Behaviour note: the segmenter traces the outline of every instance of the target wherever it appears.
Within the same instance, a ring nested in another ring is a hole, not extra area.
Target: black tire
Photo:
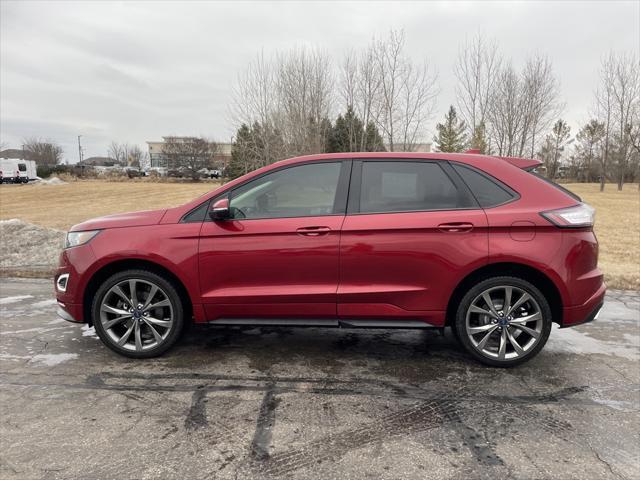
[[[148,270],[138,269],[133,269],[116,273],[103,282],[95,294],[92,305],[92,318],[96,333],[105,345],[112,350],[124,356],[132,358],[150,358],[159,356],[172,347],[180,337],[184,327],[184,309],[180,297],[172,283],[164,277]],[[172,313],[172,325],[167,329],[166,336],[157,346],[139,351],[131,350],[119,346],[104,329],[101,319],[100,310],[103,301],[110,289],[122,282],[131,279],[139,280],[143,282],[149,282],[159,287],[169,300]]]
[[[468,291],[461,300],[456,313],[455,324],[452,329],[460,342],[471,355],[480,362],[490,366],[499,367],[513,367],[529,360],[539,353],[546,343],[550,334],[552,323],[552,312],[547,300],[537,287],[525,280],[517,277],[505,276],[487,278],[479,282]],[[515,358],[507,359],[494,358],[482,353],[473,344],[467,332],[467,313],[473,301],[484,292],[493,288],[497,289],[504,286],[517,288],[529,294],[538,305],[542,317],[539,337],[529,350]]]

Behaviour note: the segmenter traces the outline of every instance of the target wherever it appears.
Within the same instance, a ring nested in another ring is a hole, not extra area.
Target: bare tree
[[[288,145],[291,154],[300,154],[319,153],[324,151],[328,134],[327,126],[325,120],[329,117],[333,99],[333,92],[334,82],[330,60],[327,54],[317,49],[305,49],[299,48],[277,55],[277,63],[276,88],[278,103],[278,111],[286,144]]]
[[[55,165],[61,162],[62,159],[63,149],[53,141],[34,137],[23,139],[23,149],[30,152],[30,158],[40,165]]]
[[[522,73],[522,91],[521,107],[523,116],[521,136],[517,156],[525,156],[527,144],[532,158],[534,156],[538,138],[541,132],[549,128],[552,122],[562,111],[564,106],[559,100],[560,93],[559,84],[553,73],[551,62],[547,57],[535,56],[528,59]]]
[[[411,152],[417,140],[425,138],[426,122],[433,114],[435,100],[438,93],[437,84],[437,74],[431,69],[426,61],[418,65],[404,55],[404,32],[391,30],[387,38],[375,41],[374,59],[380,80],[380,86],[378,96],[378,113],[376,122],[391,151],[403,150]]]
[[[131,147],[126,143],[119,143],[113,140],[108,147],[108,157],[114,161],[117,164],[121,166],[128,166],[129,154]]]
[[[138,145],[134,145],[129,148],[128,155],[128,160],[127,162],[128,166],[134,167],[142,169],[147,166],[149,160],[149,156],[147,151],[142,150]]]
[[[168,157],[168,169],[180,169],[185,175],[189,176],[194,180],[199,178],[199,170],[212,166],[214,156],[217,150],[217,144],[202,137],[182,137],[172,136],[170,137],[165,137],[165,143],[163,146],[163,153]]]
[[[356,114],[353,118],[359,118],[365,126],[377,124],[380,114],[380,97],[381,78],[379,70],[379,65],[376,61],[376,46],[374,41],[361,52],[350,52],[346,55],[341,67],[340,78],[340,98],[343,104],[341,110],[348,111],[351,107]],[[358,131],[357,125],[349,125],[351,141],[354,145],[353,151],[366,151],[368,144],[366,135],[362,135],[357,139],[354,133]]]
[[[637,112],[640,107],[640,69],[637,55],[611,52],[602,59],[600,69],[600,81],[596,93],[596,113],[605,126],[605,144],[602,161],[601,184],[601,192],[604,188],[606,176],[616,178],[619,191],[623,187],[625,176],[629,171],[629,163],[634,150],[634,132],[640,116]],[[609,175],[614,166],[615,172]]]
[[[634,116],[640,102],[640,71],[638,63],[638,58],[634,55],[622,53],[610,55],[610,62],[613,68],[613,82],[611,90],[615,115],[617,143],[617,176],[618,190],[622,190],[628,166],[632,145],[632,137]]]
[[[487,115],[492,92],[502,63],[502,59],[499,53],[497,44],[494,40],[488,41],[480,33],[471,39],[467,39],[459,49],[457,61],[454,67],[454,73],[458,81],[456,88],[456,96],[460,112],[469,130],[467,135],[471,138],[480,136],[484,138],[484,131],[481,135],[476,130],[480,127],[483,131],[487,121]]]
[[[256,159],[259,165],[265,165],[290,155],[294,155],[324,152],[328,135],[328,120],[333,102],[334,80],[329,57],[323,52],[313,49],[298,48],[284,53],[279,53],[269,60],[262,54],[257,57],[239,77],[235,88],[231,116],[237,126],[246,125],[252,129],[252,147],[255,151],[252,157]]]
[[[600,160],[601,167],[600,178],[600,191],[604,190],[607,176],[607,172],[611,150],[611,135],[614,109],[613,96],[614,61],[611,54],[601,61],[600,72],[600,83],[596,91],[596,114],[601,120],[604,126],[604,148]]]
[[[512,156],[516,155],[517,150],[521,136],[523,119],[522,110],[522,85],[521,78],[509,63],[501,69],[491,94],[487,113],[487,124],[492,148],[495,147],[497,155]]]
[[[550,61],[546,57],[535,56],[528,59],[520,73],[509,63],[504,64],[496,75],[490,91],[485,114],[487,128],[492,148],[496,148],[498,155],[515,156],[534,155],[542,132],[548,129],[554,117],[562,110],[563,106],[559,99],[559,85],[553,73]]]

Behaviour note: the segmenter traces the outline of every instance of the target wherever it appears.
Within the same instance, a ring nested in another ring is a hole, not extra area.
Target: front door
[[[199,247],[199,270],[202,302],[209,320],[233,318],[237,319],[302,317],[313,318],[334,318],[336,314],[340,228],[344,220],[350,161],[316,162],[285,167],[268,173],[234,189],[229,195],[232,218],[224,221],[205,221],[202,226]]]
[[[485,214],[460,179],[446,162],[393,160],[383,161],[371,161],[354,162],[348,214],[342,227],[338,315],[342,318],[355,318],[388,319],[394,321],[417,319],[438,326],[442,324],[448,300],[459,279],[488,260],[487,220]]]

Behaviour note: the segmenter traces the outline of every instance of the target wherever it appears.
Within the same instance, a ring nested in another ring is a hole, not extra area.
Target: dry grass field
[[[640,192],[637,184],[626,184],[622,191],[618,191],[616,185],[607,184],[604,192],[599,192],[599,184],[564,184],[563,186],[578,194],[584,201],[596,209],[595,230],[600,246],[599,265],[605,274],[605,278],[609,287],[614,288],[640,290]]]
[[[209,183],[113,182],[94,180],[72,182],[60,185],[3,185],[0,189],[0,219],[18,218],[24,221],[56,229],[66,230],[73,225],[94,217],[137,210],[161,209],[180,205],[216,188],[219,184]]]
[[[18,218],[24,221],[47,227],[65,230],[74,224],[92,217],[135,210],[155,209],[180,205],[215,188],[214,183],[178,183],[80,181],[59,185],[0,186],[0,219]],[[595,184],[569,184],[565,186],[579,195],[588,203],[596,208],[596,233],[600,242],[600,263],[610,287],[640,290],[640,194],[637,184],[626,185],[622,192],[617,191],[616,185],[607,185],[604,193],[599,192],[599,186]]]

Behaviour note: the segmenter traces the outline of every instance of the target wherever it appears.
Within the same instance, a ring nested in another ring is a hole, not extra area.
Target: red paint
[[[66,293],[57,293],[58,300],[77,321],[87,321],[84,314],[85,292],[91,279],[104,267],[132,259],[153,263],[172,273],[182,283],[192,304],[196,323],[227,317],[268,317],[421,319],[434,325],[442,325],[452,292],[466,276],[487,265],[506,262],[528,266],[545,275],[555,285],[562,303],[563,317],[553,319],[566,326],[582,322],[603,299],[605,288],[597,263],[597,241],[591,229],[560,229],[541,216],[540,212],[576,205],[575,199],[522,170],[539,162],[530,160],[497,158],[476,154],[369,153],[365,154],[331,154],[301,157],[279,162],[244,176],[182,206],[166,210],[131,213],[94,219],[72,227],[73,231],[102,229],[89,243],[63,251],[58,274],[71,273]],[[296,218],[211,221],[180,223],[183,216],[209,199],[221,197],[235,187],[269,171],[289,165],[326,159],[346,160],[368,158],[434,160],[464,163],[492,175],[518,193],[518,199],[495,208],[440,211],[368,214],[344,214]]]

